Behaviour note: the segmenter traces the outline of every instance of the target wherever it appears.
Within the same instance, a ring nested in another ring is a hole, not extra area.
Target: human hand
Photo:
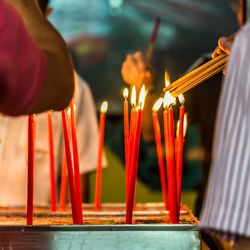
[[[230,55],[233,42],[235,35],[234,33],[233,35],[232,35],[228,37],[221,37],[218,41],[218,46],[212,54],[212,58],[214,58],[222,54],[225,54]],[[226,75],[227,71],[227,67],[226,66],[223,70],[223,74]]]
[[[218,41],[218,46],[214,51],[212,54],[212,58],[214,58],[220,55],[225,53],[229,55],[231,52],[231,50],[233,42],[232,38],[228,37],[221,37]]]
[[[145,54],[140,51],[138,51],[132,54],[128,54],[125,61],[123,62],[121,70],[121,74],[124,81],[125,82],[130,85],[135,85],[138,90],[142,84],[145,84],[148,89],[152,86],[153,82],[153,70],[150,69],[150,67],[146,61]]]

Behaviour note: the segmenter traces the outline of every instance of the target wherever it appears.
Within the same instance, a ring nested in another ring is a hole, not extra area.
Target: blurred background
[[[164,70],[168,68],[172,81],[183,74],[202,54],[211,52],[216,47],[218,38],[223,35],[227,35],[237,31],[238,25],[234,11],[237,1],[221,0],[111,0],[69,0],[65,1],[57,0],[51,0],[51,5],[55,9],[50,19],[67,41],[78,73],[88,82],[92,90],[98,110],[102,101],[106,99],[109,103],[109,117],[106,132],[106,148],[109,166],[104,173],[103,186],[103,202],[124,201],[124,190],[123,127],[122,121],[123,104],[122,91],[125,86],[121,79],[120,68],[126,54],[138,50],[145,50],[147,46],[154,24],[155,17],[159,16],[162,20],[152,62],[157,73],[156,84],[160,89],[163,85]],[[146,169],[154,167],[154,172],[158,171],[154,146],[142,142],[143,151],[140,157],[140,165],[139,170],[141,178],[138,185],[137,194],[139,201],[160,201],[161,199],[159,179],[157,173],[148,177],[144,173]],[[203,161],[193,161],[185,162],[184,188],[186,196],[182,196],[186,203],[186,198],[191,207],[196,196],[196,190],[203,177],[202,165]],[[186,143],[186,159],[190,149],[202,146],[201,134],[198,121],[190,123]],[[89,200],[93,200],[93,182],[94,174],[89,178]]]

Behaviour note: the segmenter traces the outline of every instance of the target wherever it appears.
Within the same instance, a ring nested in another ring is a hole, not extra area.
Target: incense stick
[[[150,41],[147,48],[146,55],[146,61],[149,62],[151,61],[151,59],[153,52],[157,37],[160,24],[160,20],[161,21],[159,17],[156,17],[155,20],[154,28],[151,35]]]
[[[170,91],[173,96],[175,97],[189,90],[203,82],[219,72],[222,71],[226,64],[228,59],[228,57],[226,54],[222,54],[206,63],[194,70],[180,78],[163,90],[166,91]]]

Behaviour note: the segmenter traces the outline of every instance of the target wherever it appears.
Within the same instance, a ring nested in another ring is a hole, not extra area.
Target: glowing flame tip
[[[123,92],[123,95],[126,100],[128,98],[129,92],[127,88],[125,88]]]
[[[131,105],[135,107],[136,105],[136,90],[135,86],[132,87],[131,100]]]
[[[183,93],[182,95],[181,93],[178,97],[180,104],[184,104],[185,100]]]
[[[163,98],[161,98],[157,100],[154,105],[152,109],[154,112],[158,112],[160,108],[163,103],[164,99],[163,101]]]
[[[143,85],[140,92],[139,99],[139,106],[142,110],[144,107],[146,95],[146,92],[145,85]]]
[[[106,113],[108,108],[108,102],[106,101],[104,101],[101,106],[100,112],[101,111],[102,113]]]
[[[167,88],[170,84],[170,76],[168,72],[169,71],[165,71],[165,85]]]
[[[166,108],[170,106],[171,104],[175,104],[176,102],[176,98],[175,98],[171,95],[169,91],[168,90],[165,94],[163,103],[163,107]]]

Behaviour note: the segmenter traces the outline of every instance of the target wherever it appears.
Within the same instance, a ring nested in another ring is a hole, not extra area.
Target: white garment
[[[26,206],[27,158],[27,132],[28,118],[24,116],[17,118],[1,117],[0,118],[0,204],[11,206]],[[98,127],[95,107],[91,92],[87,84],[79,77],[78,78],[75,100],[76,106],[76,120],[77,134],[79,154],[80,172],[85,173],[95,170],[96,166],[98,135]],[[47,113],[36,115],[35,150],[34,177],[34,205],[47,205],[50,199],[49,155],[48,132],[48,124]],[[56,167],[61,162],[62,154],[62,147],[64,147],[62,135],[62,127],[61,112],[52,112],[54,147],[55,163]]]
[[[216,127],[215,139],[214,143],[212,165],[206,197],[201,218],[201,227],[207,229],[249,237],[250,235],[250,218],[249,214],[250,208],[250,183],[249,179],[250,173],[250,62],[249,58],[250,52],[250,22],[248,22],[244,28],[240,31],[235,40],[229,62],[227,75],[223,87],[221,95]]]

